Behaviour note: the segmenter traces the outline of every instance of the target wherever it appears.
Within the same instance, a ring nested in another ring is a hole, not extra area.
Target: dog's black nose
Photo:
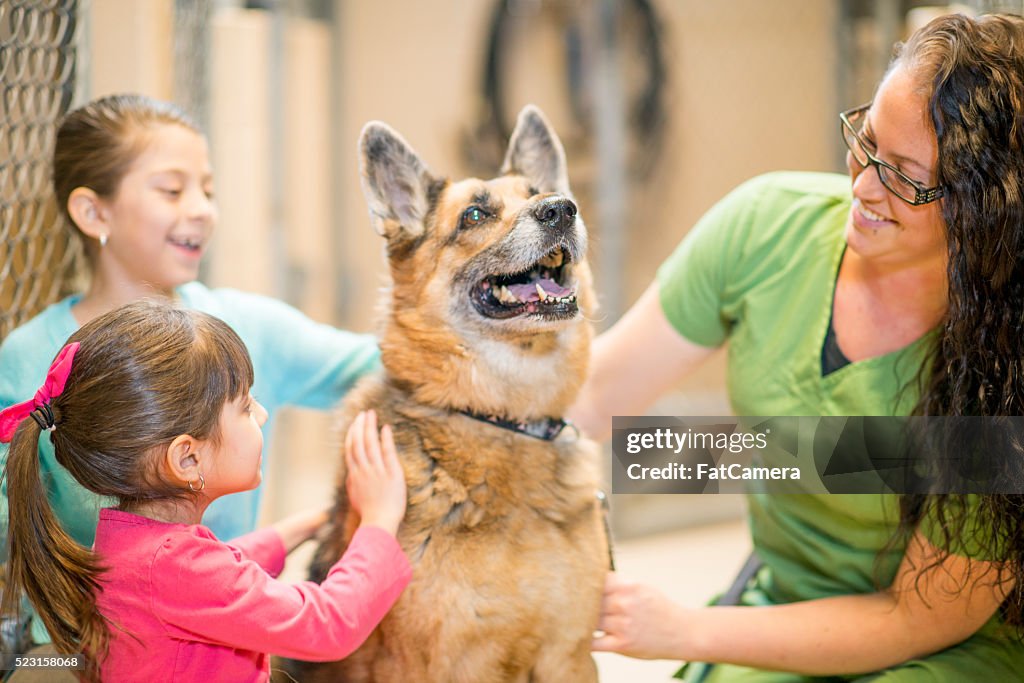
[[[535,219],[549,228],[565,231],[572,226],[578,211],[576,205],[570,200],[564,197],[551,197],[540,202],[533,212]]]

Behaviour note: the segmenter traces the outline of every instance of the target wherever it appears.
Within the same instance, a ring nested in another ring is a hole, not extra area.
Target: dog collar
[[[462,410],[458,412],[470,418],[512,431],[543,440],[552,441],[556,439],[566,427],[570,427],[578,433],[578,429],[570,422],[564,419],[544,418],[540,420],[525,422],[512,420],[495,416],[489,416]]]

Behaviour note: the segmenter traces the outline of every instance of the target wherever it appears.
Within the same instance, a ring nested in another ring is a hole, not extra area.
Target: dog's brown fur
[[[344,431],[358,412],[373,407],[381,424],[392,423],[409,490],[408,511],[397,536],[414,567],[414,579],[391,612],[359,650],[340,663],[295,665],[293,673],[298,681],[458,682],[543,681],[562,683],[597,680],[589,648],[597,618],[608,553],[596,492],[600,486],[597,448],[568,428],[552,442],[497,427],[456,412],[462,410],[526,421],[565,414],[585,376],[591,331],[582,314],[592,308],[584,226],[578,217],[557,231],[538,221],[540,203],[569,196],[562,147],[539,111],[530,106],[522,112],[500,177],[487,181],[472,179],[452,183],[434,178],[407,144],[384,124],[368,124],[360,138],[364,186],[376,226],[386,238],[392,281],[381,339],[384,376],[363,381],[345,400],[340,428]],[[471,304],[472,287],[494,273],[518,272],[558,245],[571,256],[579,303],[554,316],[527,314],[506,320],[487,318]],[[311,577],[320,581],[347,546],[357,522],[347,503],[343,471],[337,489],[336,517],[314,560]],[[475,204],[490,214],[478,225],[460,224],[464,211]]]

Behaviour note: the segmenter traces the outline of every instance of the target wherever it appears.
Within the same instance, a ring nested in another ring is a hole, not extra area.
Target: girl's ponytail
[[[121,636],[96,608],[103,568],[94,553],[76,543],[62,527],[50,505],[47,487],[41,476],[39,438],[45,428],[54,446],[53,458],[84,488],[97,495],[117,498],[119,508],[129,512],[139,503],[188,497],[190,490],[161,476],[160,455],[177,436],[187,433],[197,439],[217,439],[220,415],[224,404],[247,394],[253,382],[253,366],[243,343],[225,323],[212,317],[155,301],[138,301],[97,317],[79,329],[55,358],[43,386],[32,399],[0,411],[0,442],[13,439],[6,466],[9,511],[9,584],[4,592],[3,609],[17,608],[20,592],[26,592],[60,652],[85,654],[88,678],[96,681],[109,644]]]
[[[9,511],[7,581],[0,607],[5,615],[19,610],[22,590],[28,595],[59,652],[66,654],[83,653],[86,657],[86,676],[88,680],[99,680],[99,663],[106,652],[108,638],[107,623],[97,609],[94,596],[100,588],[98,579],[102,569],[93,553],[70,538],[52,511],[41,476],[38,447],[41,428],[33,419],[24,419],[18,428],[11,444],[4,474],[7,487]]]

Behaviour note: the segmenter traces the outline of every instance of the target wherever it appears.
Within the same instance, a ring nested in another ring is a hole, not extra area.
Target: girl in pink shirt
[[[406,487],[389,426],[378,435],[374,414],[360,415],[346,438],[347,488],[362,522],[347,551],[320,586],[310,582],[292,585],[277,581],[286,553],[311,536],[326,520],[326,512],[305,513],[224,544],[200,523],[205,508],[221,495],[253,489],[259,482],[264,409],[249,393],[254,377],[248,353],[236,333],[216,318],[163,303],[142,300],[100,316],[77,331],[54,360],[43,386],[32,399],[0,412],[0,440],[13,440],[5,472],[9,485],[9,558],[3,608],[16,608],[14,597],[25,591],[61,653],[85,652],[88,680],[207,681],[268,681],[270,653],[306,660],[333,660],[345,657],[365,640],[408,584],[412,571],[394,536],[406,507]],[[48,431],[58,460],[86,489],[110,498],[115,506],[101,511],[93,550],[78,545],[64,532],[49,506],[36,452],[41,431]]]

